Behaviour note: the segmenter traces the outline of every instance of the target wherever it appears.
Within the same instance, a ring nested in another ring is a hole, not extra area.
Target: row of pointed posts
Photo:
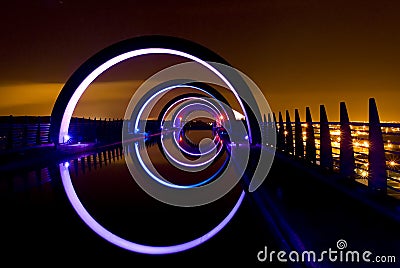
[[[121,138],[121,134],[123,121],[122,119],[115,119],[107,118],[101,119],[93,118],[95,119],[81,117],[83,118],[72,118],[69,129],[69,134],[72,138],[74,142],[83,142],[87,141],[94,142],[100,142],[105,143],[110,142],[114,142]]]
[[[2,137],[5,139],[5,145],[3,149],[7,150],[11,150],[17,147],[25,147],[35,145],[40,145],[48,141],[48,134],[47,136],[48,128],[48,124],[43,124],[41,116],[39,116],[29,119],[26,115],[22,119],[24,120],[17,120],[14,116],[10,115],[7,120],[8,121],[5,125],[6,131],[2,131],[6,134]]]
[[[35,117],[31,116],[17,117],[10,115],[9,117],[4,119],[4,123],[0,125],[0,150],[11,151],[31,148],[34,146],[40,146],[43,144],[50,144],[51,142],[49,132],[50,122],[40,116]],[[110,143],[115,142],[121,139],[121,135],[123,120],[121,119],[97,119],[72,117],[71,120],[69,130],[69,135],[72,139],[71,143],[80,142],[93,142]]]
[[[320,105],[320,122],[314,122],[312,120],[310,108],[306,106],[306,118],[305,122],[301,122],[298,109],[295,109],[294,133],[291,119],[288,110],[285,114],[285,123],[281,112],[279,112],[278,121],[276,121],[275,113],[273,113],[274,121],[276,125],[276,131],[277,139],[276,146],[278,150],[306,161],[307,162],[317,164],[317,149],[315,139],[315,132],[314,125],[318,123],[320,127],[319,136],[319,165],[325,169],[333,171],[334,167],[334,163],[332,149],[332,143],[330,129],[330,123],[328,120],[327,113],[324,105]],[[386,193],[387,189],[387,180],[386,161],[384,144],[378,112],[377,106],[374,98],[369,98],[369,133],[368,140],[369,144],[368,149],[368,186],[375,191]],[[355,178],[355,158],[351,128],[352,123],[350,122],[347,109],[345,102],[340,102],[340,147],[339,170],[340,174],[344,177],[351,178]],[[303,126],[305,126],[305,145],[303,139]]]

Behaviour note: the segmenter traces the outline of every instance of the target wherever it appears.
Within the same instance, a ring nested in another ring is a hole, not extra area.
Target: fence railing
[[[295,110],[295,121],[291,120],[289,111],[285,112],[285,121],[281,112],[279,112],[278,121],[273,113],[276,125],[277,141],[277,150],[281,151],[296,158],[300,158],[325,168],[339,173],[366,185],[373,190],[389,194],[400,198],[400,123],[380,123],[378,111],[375,101],[372,97],[369,101],[369,122],[350,122],[345,102],[340,102],[340,122],[329,122],[324,105],[320,105],[320,121],[313,121],[309,107],[306,108],[306,120],[301,122],[298,109]]]
[[[54,145],[50,138],[50,116],[4,116],[0,118],[0,153],[5,153],[42,146],[49,146]],[[120,139],[123,121],[122,119],[96,119],[72,117],[68,133],[69,139],[65,142],[72,143],[81,143],[85,142],[104,143],[116,141]]]

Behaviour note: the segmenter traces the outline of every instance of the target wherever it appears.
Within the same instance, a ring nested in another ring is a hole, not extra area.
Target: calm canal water
[[[190,263],[216,261],[229,262],[233,259],[244,259],[251,263],[257,264],[256,255],[266,242],[274,246],[273,237],[265,227],[260,213],[246,197],[238,212],[223,230],[208,241],[193,249],[180,253],[163,256],[156,256],[139,254],[114,246],[93,232],[79,217],[67,198],[61,181],[58,163],[50,163],[32,170],[16,170],[2,175],[0,182],[2,246],[1,255],[17,264],[29,260],[30,263],[46,263],[49,258],[77,261],[82,259],[100,263],[104,261],[127,262],[140,262],[168,264]],[[180,207],[168,205],[158,201],[151,197],[138,186],[132,177],[126,165],[122,147],[117,146],[103,151],[83,154],[66,161],[76,193],[87,210],[100,224],[120,237],[141,244],[161,246],[183,243],[199,237],[211,230],[225,218],[236,203],[242,191],[240,183],[225,196],[215,202],[199,207]],[[147,148],[151,155],[157,154],[158,147],[150,144]],[[177,174],[178,180],[186,180]]]

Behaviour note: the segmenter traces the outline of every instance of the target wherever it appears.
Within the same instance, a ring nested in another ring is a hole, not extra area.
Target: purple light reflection
[[[97,234],[109,242],[115,245],[130,251],[147,254],[169,254],[184,251],[200,245],[214,236],[227,225],[227,224],[233,217],[239,208],[245,196],[245,192],[243,190],[235,205],[226,217],[215,227],[207,233],[200,237],[190,241],[180,244],[168,246],[153,246],[140,244],[129,241],[118,236],[106,229],[93,218],[85,208],[79,199],[72,184],[72,182],[68,168],[61,164],[59,166],[63,185],[65,189],[68,198],[75,210],[83,221]]]

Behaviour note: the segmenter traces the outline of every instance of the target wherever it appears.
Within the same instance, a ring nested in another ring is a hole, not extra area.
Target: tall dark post
[[[340,105],[340,172],[343,176],[348,177],[352,177],[354,174],[355,164],[353,144],[352,139],[350,126],[348,114],[345,102],[341,102]]]
[[[333,164],[332,149],[330,133],[329,122],[327,116],[326,110],[324,105],[320,105],[320,162],[322,167],[327,169],[329,170],[333,170]]]
[[[273,119],[275,127],[275,132],[277,140],[276,141],[276,145],[278,148],[278,141],[279,137],[278,132],[278,123],[275,112],[273,112],[272,115],[273,115]]]
[[[294,152],[293,138],[293,134],[292,125],[290,117],[289,112],[290,111],[286,110],[286,133],[285,137],[286,143],[286,152],[290,154],[293,154]]]
[[[306,125],[307,123],[306,130],[306,152],[305,159],[315,164],[316,162],[316,154],[315,139],[314,128],[312,123],[312,119],[310,109],[309,107],[306,107]]]
[[[284,125],[282,115],[280,111],[279,113],[279,126],[278,135],[277,144],[277,148],[282,151],[285,149],[285,140],[284,129]]]
[[[369,101],[369,152],[368,156],[369,166],[369,182],[368,186],[372,189],[383,193],[387,193],[386,164],[386,159],[385,155],[383,138],[380,123],[377,106],[374,98],[370,98]]]
[[[295,109],[295,155],[300,158],[304,158],[304,149],[302,133],[303,132],[298,109]]]
[[[263,119],[261,131],[262,131],[262,138],[264,142],[264,143],[260,144],[263,145],[265,144],[265,141],[267,141],[268,135],[267,131],[268,127],[268,122],[266,116],[266,114],[263,114]]]
[[[274,146],[276,145],[276,141],[277,133],[276,125],[275,116],[273,116],[274,120],[271,118],[271,114],[269,112],[267,118],[268,118],[267,129],[267,137],[266,142],[267,140],[267,145]]]

